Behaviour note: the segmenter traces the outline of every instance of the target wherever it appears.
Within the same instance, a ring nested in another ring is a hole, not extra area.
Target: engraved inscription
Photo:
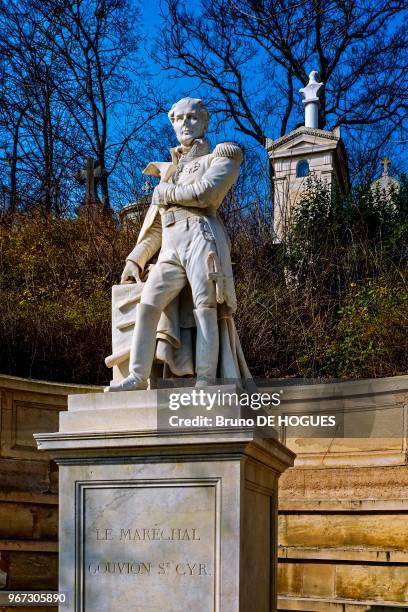
[[[103,529],[96,529],[96,539],[99,541],[111,541],[118,538],[121,541],[147,541],[145,540],[154,541],[199,541],[198,530],[197,528],[160,528],[156,526],[152,528],[143,528],[129,529],[121,528],[119,534],[115,534],[113,528]]]
[[[168,575],[172,572],[178,575],[187,576],[211,576],[211,572],[206,563],[199,563],[189,562],[176,564],[168,561],[163,561],[156,564],[150,562],[119,561],[117,562],[107,561],[96,563],[90,563],[87,571],[91,574],[106,574],[149,575],[153,574],[162,575]]]
[[[83,608],[87,612],[106,612],[116,609],[153,610],[170,612],[198,609],[203,612],[213,612],[215,599],[216,551],[216,486],[178,485],[156,486],[152,485],[138,486],[88,487],[84,497],[84,506],[82,572],[84,583],[84,595]]]

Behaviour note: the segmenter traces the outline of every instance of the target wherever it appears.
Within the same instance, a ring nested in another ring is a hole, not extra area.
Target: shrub
[[[94,211],[74,219],[57,218],[36,213],[30,216],[20,215],[12,228],[0,226],[0,304],[1,334],[0,370],[7,374],[67,382],[90,383],[99,384],[109,379],[109,373],[104,364],[104,357],[110,353],[110,287],[117,281],[127,254],[133,246],[134,232],[121,229],[115,222]]]
[[[238,323],[246,355],[254,373],[260,376],[355,377],[369,377],[393,375],[407,372],[407,349],[406,332],[408,317],[406,280],[408,180],[403,176],[400,192],[387,197],[381,192],[373,192],[369,186],[358,188],[353,194],[341,195],[335,189],[331,193],[323,183],[311,180],[294,216],[293,223],[287,242],[271,256],[255,257],[260,252],[258,239],[251,245],[239,235],[233,249],[237,261]]]
[[[387,198],[365,186],[346,196],[330,192],[320,182],[312,182],[297,210],[287,244],[283,248],[273,245],[267,215],[237,213],[225,219],[233,238],[232,249],[238,304],[236,321],[248,364],[255,375],[262,377],[369,377],[395,375],[407,371],[407,350],[406,335],[408,304],[405,280],[406,266],[408,181],[403,177],[400,191]],[[12,228],[0,225],[0,345],[0,371],[14,375],[67,382],[103,384],[111,375],[104,365],[104,357],[111,352],[110,328],[111,286],[118,282],[126,256],[133,247],[138,227],[121,227],[117,222],[94,211],[87,211],[74,218],[57,218],[38,214],[18,216]]]

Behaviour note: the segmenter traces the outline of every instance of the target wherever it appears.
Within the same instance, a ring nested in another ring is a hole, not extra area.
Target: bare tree
[[[7,200],[5,207],[10,219],[14,216],[18,202],[17,177],[20,140],[23,121],[30,106],[30,101],[26,94],[23,78],[13,57],[12,48],[16,41],[15,37],[11,35],[12,26],[9,11],[6,6],[2,4],[0,16],[0,64],[1,68],[0,89],[0,129],[2,138],[1,147],[3,154],[1,161],[7,165],[9,170],[8,175]]]
[[[143,65],[138,54],[138,31],[136,27],[139,17],[134,3],[126,0],[11,0],[0,4],[0,144],[4,146],[3,167],[10,170],[7,181],[8,209],[14,212],[19,193],[29,205],[39,205],[47,212],[61,213],[75,207],[78,188],[74,183],[73,174],[84,165],[87,157],[94,157],[100,168],[99,188],[103,207],[106,212],[111,210],[109,184],[110,176],[117,170],[127,146],[137,151],[140,131],[157,115],[161,102],[149,84]]]
[[[11,2],[0,6],[0,44],[2,72],[0,102],[0,128],[4,142],[5,156],[10,166],[8,214],[12,217],[18,204],[23,207],[38,205],[47,213],[61,213],[67,206],[67,200],[62,185],[66,181],[67,167],[73,156],[77,155],[81,137],[66,111],[60,103],[57,90],[53,85],[54,75],[60,72],[58,57],[47,48],[43,30],[37,15],[24,4]]]
[[[0,97],[0,124],[2,131],[6,133],[8,137],[6,137],[2,146],[4,154],[2,161],[6,163],[9,169],[9,175],[8,200],[5,204],[7,213],[13,219],[18,203],[17,178],[17,168],[19,156],[20,130],[23,121],[28,109],[28,103],[6,100],[7,94],[3,90]],[[4,79],[2,79],[2,91],[4,87]]]
[[[126,146],[157,112],[157,102],[150,103],[152,98],[145,90],[142,94],[140,84],[141,70],[135,68],[141,61],[136,55],[137,45],[136,11],[127,0],[30,0],[42,14],[49,48],[58,55],[62,70],[52,81],[59,95],[61,102],[69,112],[86,139],[90,151],[102,169],[100,181],[102,203],[105,210],[110,210],[108,177],[115,169]]]
[[[157,61],[175,76],[192,77],[203,87],[216,92],[213,96],[213,105],[225,119],[232,119],[239,131],[263,145],[266,135],[273,138],[282,135],[301,118],[300,98],[294,95],[294,90],[307,82],[310,69],[317,69],[325,86],[321,98],[319,128],[331,129],[341,124],[366,139],[365,146],[374,140],[368,128],[379,128],[383,137],[388,140],[406,126],[408,111],[408,35],[407,22],[408,8],[405,0],[329,0],[203,0],[191,9],[181,0],[164,0],[163,11],[165,30],[158,40]]]

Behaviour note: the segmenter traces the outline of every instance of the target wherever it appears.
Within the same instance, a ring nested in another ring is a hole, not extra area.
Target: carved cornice
[[[330,140],[337,141],[337,143],[340,139],[340,136],[335,133],[335,132],[312,128],[307,128],[303,126],[298,128],[274,141],[268,138],[266,140],[266,150],[269,151],[275,150],[275,149],[284,144],[293,140],[300,135],[307,135],[316,136]]]

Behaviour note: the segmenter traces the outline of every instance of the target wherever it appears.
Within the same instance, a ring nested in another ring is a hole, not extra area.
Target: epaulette
[[[231,158],[241,163],[243,159],[243,154],[241,149],[236,143],[230,142],[225,142],[217,144],[212,154],[216,157],[226,157]]]

